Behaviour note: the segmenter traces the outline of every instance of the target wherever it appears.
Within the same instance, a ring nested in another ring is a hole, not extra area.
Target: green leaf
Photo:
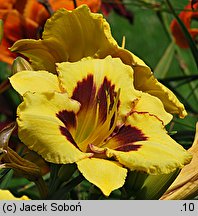
[[[59,170],[58,174],[58,178],[59,178],[61,182],[65,182],[69,180],[72,176],[76,170],[77,168],[76,164],[72,163],[73,164],[63,164]]]
[[[57,164],[55,164],[51,163],[50,166],[50,173],[49,186],[48,184],[49,189],[49,193],[50,195],[54,193],[60,185],[60,181],[58,177],[58,173],[60,169],[61,165]]]
[[[134,171],[130,171],[128,175],[124,186],[125,192],[125,197],[122,198],[129,199],[154,200],[156,200],[160,198],[172,183],[175,179],[179,172],[179,170],[177,170],[169,174],[153,175],[148,174],[143,172]]]
[[[172,37],[170,27],[170,17],[168,13],[164,13],[163,10],[160,10],[156,12],[157,17],[158,17],[161,24],[164,30],[168,37],[169,38],[171,39]]]
[[[0,184],[2,182],[4,178],[8,173],[11,169],[10,168],[8,169],[0,169]]]
[[[31,190],[34,186],[35,188],[35,183],[34,182],[30,182],[27,180],[25,180],[29,182],[29,183],[18,189],[17,192],[20,193],[26,192],[26,190]],[[50,177],[50,173],[48,173],[44,175],[43,178],[46,183],[48,181]]]
[[[9,189],[17,191],[18,190],[20,189],[18,188],[23,188],[27,186],[28,185],[30,181],[24,178],[20,177],[15,177],[17,178],[13,177],[12,178],[9,185]]]
[[[78,176],[74,178],[70,181],[61,187],[52,194],[49,195],[48,199],[59,200],[67,198],[69,192],[73,189],[85,179],[82,174],[79,174]]]
[[[175,47],[175,43],[172,41],[167,48],[159,62],[155,68],[154,71],[155,76],[159,79],[161,79],[165,78],[168,72],[171,65],[172,60],[174,55]]]
[[[0,179],[1,180],[0,183],[0,188],[3,189],[9,188],[8,187],[13,175],[13,170],[10,170],[4,177],[3,179]]]
[[[185,76],[185,77],[190,76],[196,76],[197,68],[196,70],[196,66],[192,60],[193,60],[192,54],[187,52],[185,52],[178,47],[176,49],[178,57],[178,61],[180,64],[181,69],[182,67],[182,71]],[[198,102],[198,98],[197,83],[193,82],[189,82],[189,84],[188,84],[191,90],[190,94],[194,94],[192,95],[194,96],[196,101]],[[195,78],[191,80],[194,81],[196,80],[196,77]]]
[[[198,75],[184,75],[186,76],[181,75],[183,76],[177,76],[165,78],[161,80],[162,79],[157,79],[161,82],[165,82],[164,83],[168,82],[177,81],[183,81],[183,84],[190,82],[194,80],[198,80]]]

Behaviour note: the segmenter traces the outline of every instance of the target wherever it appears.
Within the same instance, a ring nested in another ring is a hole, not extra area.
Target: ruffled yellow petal
[[[192,157],[183,147],[174,141],[167,133],[164,129],[162,122],[154,116],[152,116],[147,113],[133,113],[127,120],[126,124],[120,130],[113,138],[109,140],[103,148],[107,148],[106,153],[108,157],[114,157],[122,164],[127,167],[131,170],[137,170],[146,172],[150,174],[162,174],[169,173],[173,171],[178,168],[182,168],[182,167],[190,162]]]
[[[125,49],[119,48],[121,47],[116,47],[114,52],[113,57],[118,57],[126,64],[132,66],[132,67],[134,71],[134,85],[135,89],[148,93],[159,98],[162,102],[164,106],[166,111],[173,114],[177,114],[182,118],[184,118],[187,114],[183,104],[179,101],[173,92],[171,91],[157,80],[151,70],[140,58],[136,56],[132,53]]]
[[[75,126],[75,120],[74,116],[78,111],[80,106],[78,102],[73,100],[69,99],[66,93],[55,93],[26,93],[24,96],[24,101],[19,106],[17,112],[18,135],[22,142],[27,145],[29,149],[34,151],[41,155],[45,160],[54,163],[72,163],[84,158],[91,156],[92,154],[88,153],[84,153],[80,151],[72,136],[72,130]]]
[[[166,111],[173,114],[177,114],[182,118],[184,118],[187,114],[183,104],[179,101],[173,92],[171,91],[157,80],[154,76],[149,67],[140,65],[135,65],[134,67],[133,65],[134,73],[134,84],[135,88],[144,92],[146,92],[152,95],[157,97],[161,100],[164,105]]]
[[[20,53],[30,58],[30,59],[35,70],[44,69],[51,72],[55,72],[55,63],[68,61],[72,62],[80,60],[84,57],[91,56],[98,56],[102,58],[110,54],[114,51],[113,47],[118,45],[111,35],[109,25],[103,18],[102,14],[91,13],[87,6],[83,5],[72,11],[68,11],[65,9],[61,9],[56,12],[46,23],[43,34],[42,40],[21,40],[16,42],[11,49],[11,51]]]
[[[104,195],[109,196],[112,191],[121,187],[124,185],[125,180],[127,173],[127,169],[123,168],[119,164],[115,162],[102,159],[94,158],[90,158],[92,159],[84,159],[78,162],[77,161],[78,168],[79,170],[88,181],[100,188]]]
[[[138,99],[134,102],[134,106],[133,111],[142,112],[146,112],[157,117],[158,119],[162,120],[163,124],[165,125],[169,123],[172,119],[172,115],[165,111],[163,104],[158,98],[153,96],[146,93],[142,93],[140,98]]]
[[[21,39],[21,40],[16,41],[12,47],[9,49],[13,52],[17,52],[21,54],[22,54],[30,59],[31,65],[35,70],[45,70],[50,72],[55,73],[55,62],[61,62],[57,56],[56,55],[57,52],[55,47],[50,49],[50,45],[48,48],[48,44],[51,42],[42,41],[44,40],[25,39]]]
[[[59,92],[60,91],[59,82],[57,76],[54,75],[46,71],[21,71],[10,77],[10,82],[13,88],[21,95],[22,95],[28,91],[33,92],[51,92],[55,91]]]
[[[25,195],[19,198],[15,197],[9,190],[4,190],[0,189],[0,200],[31,200],[26,196]]]
[[[59,10],[47,21],[45,26],[42,40],[31,40],[27,39],[18,41],[12,46],[11,51],[20,53],[29,58],[35,70],[45,70],[56,73],[55,63],[60,62],[74,62],[89,56],[95,58],[104,58],[109,55],[115,58],[120,58],[124,64],[126,64],[132,67],[134,71],[134,85],[137,90],[143,91],[159,98],[163,103],[166,111],[175,114],[179,114],[180,117],[185,117],[187,114],[184,107],[173,93],[155,79],[149,67],[140,59],[132,53],[127,50],[120,47],[118,45],[112,36],[109,25],[101,14],[91,13],[87,6],[83,5],[72,11],[68,11],[64,9]]]
[[[140,58],[136,56],[132,53],[125,49],[123,49],[119,47],[114,47],[114,52],[110,55],[113,57],[117,57],[121,59],[124,63],[132,67],[134,71],[134,85],[135,89],[148,93],[159,98],[162,102],[164,106],[166,111],[173,114],[177,114],[182,118],[184,118],[187,114],[187,113],[183,104],[179,101],[174,93],[158,81],[154,76],[154,75],[151,70]]]

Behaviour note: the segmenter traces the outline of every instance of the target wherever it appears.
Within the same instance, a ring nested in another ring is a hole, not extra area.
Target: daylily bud
[[[196,125],[196,132],[194,141],[192,147],[187,151],[189,152],[193,155],[193,159],[192,159],[191,163],[184,167],[176,179],[170,187],[166,192],[161,198],[163,200],[178,200],[178,199],[182,200],[189,199],[193,198],[198,195],[198,173],[197,169],[198,157],[198,122]]]
[[[7,152],[8,143],[11,135],[16,126],[16,124],[14,123],[10,123],[9,125],[4,128],[0,131],[0,161],[1,161],[3,157],[4,157]]]
[[[0,131],[0,149],[2,149],[7,148],[10,137],[13,131],[16,127],[16,123],[14,122],[11,123],[5,127]]]
[[[0,131],[0,160],[4,161],[3,162],[0,166],[0,168],[11,168],[17,172],[19,174],[33,181],[38,179],[40,176],[40,168],[35,164],[21,157],[12,149],[8,147],[9,140],[13,131],[16,127],[16,123],[14,122],[15,123],[11,123]]]
[[[21,71],[28,70],[32,71],[33,69],[29,63],[28,61],[21,57],[17,57],[14,61],[12,65],[11,71],[12,69],[12,74],[16,74],[16,73]]]

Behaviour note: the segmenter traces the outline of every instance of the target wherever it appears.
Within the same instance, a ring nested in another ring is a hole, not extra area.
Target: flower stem
[[[40,178],[34,181],[34,182],[37,187],[40,194],[41,199],[46,199],[48,195],[48,189],[46,184],[42,177],[40,177]]]
[[[8,89],[10,88],[10,84],[8,79],[7,79],[1,83],[0,86],[0,94],[4,92]]]
[[[73,0],[74,8],[77,8],[77,4],[76,0]]]
[[[53,15],[54,11],[51,6],[48,0],[38,0],[39,3],[43,5],[50,15],[50,16]]]
[[[59,199],[57,200],[65,199],[65,198],[70,191],[84,180],[84,178],[82,174],[78,175],[78,176],[74,178],[66,184],[63,186],[59,188],[60,189],[55,192],[57,193],[55,193],[50,197],[48,198],[53,199]]]

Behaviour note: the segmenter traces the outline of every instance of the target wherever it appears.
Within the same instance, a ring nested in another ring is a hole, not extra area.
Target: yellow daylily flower
[[[27,196],[23,195],[22,197],[18,198],[13,195],[9,190],[4,190],[0,189],[0,200],[30,200]]]
[[[102,59],[109,55],[115,58],[117,57],[121,59],[123,63],[132,67],[134,71],[134,85],[137,90],[143,91],[159,98],[162,102],[167,112],[174,114],[179,114],[180,117],[184,118],[187,114],[184,107],[170,90],[160,83],[158,81],[154,76],[150,68],[140,59],[132,53],[125,49],[119,46],[112,36],[109,25],[101,14],[91,13],[89,9],[85,4],[72,11],[68,11],[65,9],[61,9],[55,12],[54,14],[46,23],[42,37],[40,40],[26,39],[19,40],[11,47],[11,51],[20,53],[29,58],[35,70],[46,70],[53,73],[56,73],[56,68],[55,63],[66,62],[66,61],[75,62],[80,60],[85,57],[99,58]]]
[[[23,97],[23,101],[19,106],[17,112],[18,135],[22,142],[42,156],[47,161],[60,164],[76,163],[79,170],[86,179],[101,189],[102,192],[107,196],[114,190],[123,187],[128,170],[133,170],[142,171],[154,175],[172,172],[190,162],[192,156],[172,139],[168,135],[163,126],[171,120],[172,116],[164,108],[162,102],[158,98],[141,91],[135,89],[133,85],[134,79],[134,73],[133,68],[123,63],[119,58],[114,58],[108,56],[103,59],[84,58],[80,61],[71,63],[69,62],[57,63],[57,71],[58,75],[54,75],[46,71],[22,71],[9,78],[12,85]],[[36,82],[36,85],[30,84]]]

